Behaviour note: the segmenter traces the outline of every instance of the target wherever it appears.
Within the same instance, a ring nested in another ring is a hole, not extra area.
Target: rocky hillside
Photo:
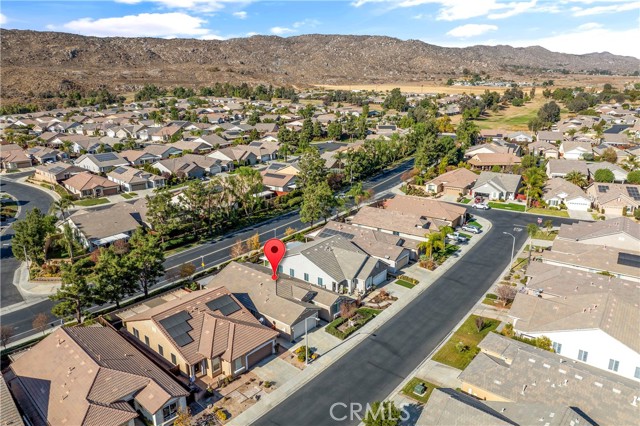
[[[640,69],[640,59],[603,53],[572,55],[552,52],[540,47],[514,48],[507,46],[476,46],[465,48],[444,48],[414,40],[403,41],[398,39],[375,36],[307,35],[287,38],[260,36],[222,41],[206,41],[190,39],[120,38],[96,38],[63,33],[8,30],[0,30],[1,81],[2,99],[37,96],[46,91],[67,90],[71,88],[90,89],[102,86],[122,92],[135,90],[147,82],[165,86],[183,85],[194,86],[208,85],[218,81],[304,85],[321,84],[387,83],[434,80],[461,74],[464,68],[477,72],[485,72],[492,76],[529,75],[548,74],[547,70],[576,73],[594,70],[607,70],[614,74],[628,74]]]

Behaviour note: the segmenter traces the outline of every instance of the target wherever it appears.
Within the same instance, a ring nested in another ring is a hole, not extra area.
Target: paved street
[[[476,213],[493,222],[493,227],[482,240],[426,290],[414,299],[408,306],[361,343],[257,421],[256,425],[327,425],[360,423],[357,418],[350,418],[344,404],[336,407],[333,414],[338,418],[346,416],[343,421],[331,419],[330,410],[333,404],[368,403],[386,398],[437,346],[490,287],[509,263],[512,241],[511,237],[502,233],[511,231],[516,237],[516,247],[521,247],[527,239],[525,227],[536,220],[534,216],[495,210]],[[573,222],[569,219],[554,218],[554,225]]]
[[[203,259],[206,268],[210,267],[230,259],[230,249],[237,239],[246,240],[257,231],[260,235],[262,243],[271,237],[283,237],[287,228],[303,229],[306,225],[300,222],[298,211],[295,211],[260,224],[242,230],[186,250],[168,258],[165,263],[165,267],[168,272],[186,262],[192,262],[202,269],[200,265]],[[42,312],[51,316],[50,311],[53,305],[51,301],[45,300],[41,302],[0,316],[0,322],[4,325],[12,325],[15,329],[15,340],[26,338],[37,333],[31,326],[34,316]],[[372,189],[377,195],[401,183],[400,176],[413,166],[413,160],[409,160],[396,167],[377,176],[363,185],[364,189]],[[4,307],[23,301],[16,289],[12,284],[13,272],[7,286],[17,294],[17,298],[10,302],[5,302],[4,252],[3,250],[2,302],[0,306]],[[38,194],[28,195],[30,200],[29,204],[37,205],[34,199],[42,201],[40,197],[49,195],[31,187],[3,180],[10,188],[15,188],[11,185],[19,185],[21,192],[23,187]],[[45,211],[49,209],[47,204]],[[11,253],[10,247],[8,253]]]
[[[23,298],[17,289],[13,284],[13,278],[16,270],[20,265],[20,261],[14,258],[11,247],[11,239],[14,234],[12,226],[0,238],[2,243],[1,247],[0,288],[0,306],[8,306],[17,303],[22,302]],[[28,211],[37,207],[46,214],[54,200],[45,192],[37,189],[31,186],[15,182],[3,175],[0,184],[1,190],[13,196],[17,199],[20,206],[20,212],[17,219],[22,219]]]

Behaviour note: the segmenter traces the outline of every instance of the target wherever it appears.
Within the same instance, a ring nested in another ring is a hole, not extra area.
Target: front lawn
[[[524,212],[525,210],[525,205],[510,203],[489,202],[489,205],[491,208],[507,210],[520,212]]]
[[[472,226],[476,227],[480,229],[484,228],[482,226],[482,225],[475,220],[471,220],[466,223],[466,224]]]
[[[548,216],[565,217],[570,217],[567,211],[565,210],[548,209],[536,208],[529,208],[528,213],[544,215]]]
[[[380,310],[369,308],[359,308],[351,319],[347,320],[343,318],[339,318],[331,322],[325,327],[325,331],[334,336],[344,340],[371,320],[382,311]],[[350,321],[354,322],[349,326],[343,323]]]
[[[471,315],[433,357],[433,361],[439,362],[446,365],[463,370],[468,366],[479,351],[478,344],[488,333],[496,329],[500,322],[493,319]],[[484,322],[483,326],[479,332],[476,323],[478,318]]]
[[[553,239],[554,241],[557,236],[557,231],[545,232],[547,231],[539,230],[532,238],[536,239],[552,241]]]
[[[420,402],[426,404],[432,392],[437,386],[425,380],[421,379],[417,377],[414,377],[404,386],[401,392],[404,395]],[[414,388],[420,384],[424,384],[427,388],[426,392],[422,395],[418,395],[414,393]]]
[[[137,193],[133,192],[129,193],[123,193],[120,195],[126,199],[130,199],[133,198],[138,195]]]
[[[466,198],[464,198],[459,202],[465,204],[468,204],[472,201],[470,200],[472,199],[464,197]]]
[[[401,279],[398,280],[394,283],[404,287],[412,289],[415,285],[403,280],[399,280]]]
[[[106,198],[95,198],[91,199],[86,199],[74,201],[75,206],[93,206],[110,203],[108,202],[110,201]]]

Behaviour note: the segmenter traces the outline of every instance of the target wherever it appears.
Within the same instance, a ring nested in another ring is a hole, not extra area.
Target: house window
[[[135,328],[133,328],[133,333],[135,337],[139,339],[140,338],[139,335],[139,331]]]
[[[309,275],[308,273],[304,273],[304,281],[307,281],[308,283],[309,279]]]
[[[556,342],[552,342],[552,347],[555,352],[556,353],[561,354],[562,344]]]
[[[218,357],[211,359],[211,371],[214,372],[220,369],[221,364],[220,362],[220,358]]]
[[[171,353],[171,362],[175,365],[177,365],[177,359],[175,355],[176,354]]]
[[[145,343],[147,346],[151,346],[150,345],[149,337],[145,335],[144,337]]]
[[[612,371],[617,372],[619,368],[619,361],[612,359],[610,359],[609,362],[608,369]]]
[[[323,280],[321,277],[318,277],[317,280],[318,285],[324,287]]]
[[[635,370],[634,377],[638,379],[640,379],[640,367],[636,367]]]
[[[398,236],[399,236],[399,231],[393,231],[393,235]]]
[[[278,265],[277,269],[278,273],[283,273],[283,269],[282,265]]]
[[[579,350],[578,359],[583,362],[587,362],[588,354],[588,352],[587,351]]]
[[[295,277],[295,272],[293,268],[290,268],[289,270],[289,274],[291,277]]]
[[[234,361],[234,372],[238,372],[243,369],[242,358],[240,357],[235,360]]]
[[[163,347],[160,345],[158,345],[158,351],[161,356],[165,356],[164,355]]]
[[[176,416],[178,407],[177,402],[173,402],[163,408],[163,417],[164,421],[171,419]]]

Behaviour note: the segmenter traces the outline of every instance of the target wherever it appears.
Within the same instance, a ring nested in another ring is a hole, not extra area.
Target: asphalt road
[[[14,274],[21,262],[13,257],[11,245],[11,240],[14,234],[12,226],[5,231],[0,238],[1,242],[0,269],[0,306],[5,307],[16,303],[23,302],[23,298],[13,283]],[[0,182],[0,189],[16,198],[20,206],[20,211],[17,219],[21,219],[25,217],[27,212],[34,208],[38,208],[45,213],[47,213],[53,201],[52,197],[44,191],[39,190],[31,186],[19,183],[3,176]]]
[[[285,230],[289,227],[301,229],[308,225],[300,221],[298,212],[296,211],[270,220],[183,251],[167,258],[165,266],[168,276],[184,263],[194,263],[202,271],[201,264],[204,260],[205,269],[230,259],[230,251],[233,244],[239,239],[246,240],[258,231],[262,243],[270,238],[285,236]],[[0,323],[4,325],[10,325],[14,327],[14,340],[21,339],[37,334],[38,330],[33,330],[32,323],[34,317],[40,313],[46,313],[52,321],[56,318],[50,312],[54,303],[47,299],[40,302],[0,316]],[[413,160],[409,160],[392,169],[385,171],[363,184],[364,189],[372,189],[375,193],[379,194],[401,183],[400,175],[413,167]],[[5,284],[4,270],[6,265],[3,257],[2,264],[2,308],[23,300],[13,285],[13,271],[9,281]],[[40,200],[42,192],[27,186],[28,189],[39,193],[34,195],[23,193],[30,200],[29,204],[38,205],[32,200]],[[14,291],[20,299],[7,299],[15,301],[9,303],[4,300],[5,285],[8,291]],[[5,182],[11,189],[13,185],[19,185],[11,182]],[[26,185],[20,185],[20,192]],[[168,284],[166,280],[158,284]],[[14,269],[20,264],[16,262]],[[9,247],[8,254],[12,253]],[[45,211],[49,208],[47,204]]]
[[[259,419],[254,425],[284,425],[289,426],[312,425],[347,425],[359,423],[359,419],[349,414],[348,408],[353,403],[365,404],[385,399],[438,345],[491,286],[509,263],[513,239],[502,232],[510,232],[516,236],[516,250],[527,240],[526,225],[537,220],[534,216],[495,210],[475,212],[493,223],[493,227],[482,240],[441,277],[400,312],[371,335],[300,389]],[[554,225],[575,222],[569,219],[554,218]],[[332,418],[330,408],[338,402],[346,405],[335,405]]]

